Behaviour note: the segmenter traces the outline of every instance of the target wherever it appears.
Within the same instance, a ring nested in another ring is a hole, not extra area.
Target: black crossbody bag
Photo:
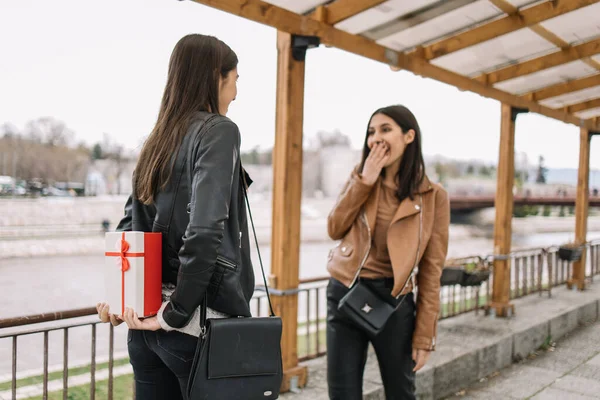
[[[218,319],[207,319],[207,295],[201,305],[201,333],[192,366],[187,390],[189,400],[219,400],[224,399],[267,400],[278,399],[283,376],[283,370],[280,344],[282,333],[282,320],[274,314],[249,203],[244,179],[242,185],[260,261],[262,274],[270,310],[270,317],[238,317]]]
[[[372,288],[367,283],[362,281],[358,278],[356,282],[345,296],[340,301],[338,305],[338,310],[359,326],[372,337],[377,336],[384,328],[387,322],[392,315],[402,304],[407,296],[403,296],[399,303],[395,307],[384,299]],[[420,198],[421,203],[419,221],[419,238],[415,262],[410,274],[401,291],[402,292],[408,283],[413,278],[417,268],[420,251],[422,228],[422,198]],[[362,264],[357,274],[359,274],[363,266]]]

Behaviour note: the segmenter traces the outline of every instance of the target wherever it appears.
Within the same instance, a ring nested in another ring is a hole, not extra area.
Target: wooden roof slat
[[[593,68],[594,68],[600,71],[600,62],[598,62],[591,58],[585,58],[580,61],[582,61]]]
[[[430,60],[492,39],[499,36],[529,27],[538,33],[535,29],[542,28],[538,23],[599,2],[600,0],[550,0],[520,11],[511,4],[501,0],[493,0],[492,3],[510,15],[474,28],[424,47],[423,54],[426,60]],[[550,32],[545,30],[546,34]]]
[[[596,86],[600,86],[600,74],[590,76],[562,83],[560,83],[535,91],[524,95],[521,97],[527,98],[533,101],[539,101],[586,89]]]
[[[548,30],[540,24],[530,27],[530,29],[540,36],[562,49],[568,49],[569,43],[565,41],[552,32]],[[600,71],[600,64],[591,58],[587,57],[580,60],[585,63],[591,67]]]
[[[490,4],[491,3],[504,12],[510,15],[511,14],[515,14],[518,12],[518,8],[506,0],[489,0]]]
[[[593,121],[580,119],[561,110],[556,110],[486,85],[478,81],[433,65],[421,58],[398,52],[380,45],[366,38],[339,30],[332,26],[316,20],[309,16],[303,16],[260,0],[192,0],[197,3],[202,4],[257,22],[267,25],[282,31],[297,35],[318,36],[323,44],[333,46],[343,50],[410,71],[417,75],[434,79],[456,87],[462,90],[470,91],[516,107],[529,109],[529,111],[562,121],[595,130],[600,129]]]
[[[532,29],[531,30],[540,36],[561,49],[565,49],[569,47],[569,43],[565,41],[561,38],[541,25],[535,25],[528,28]]]
[[[325,6],[327,17],[327,24],[334,25],[344,20],[359,14],[369,9],[377,6],[388,0],[337,0],[332,3]]]
[[[570,46],[559,51],[540,57],[483,74],[475,78],[478,82],[486,83],[490,85],[507,80],[561,65],[600,53],[600,38],[599,38],[574,46]]]
[[[480,0],[443,0],[420,9],[379,26],[360,34],[375,41],[382,39],[430,20],[447,13],[478,1]]]
[[[590,109],[600,107],[600,98],[596,98],[596,99],[589,100],[576,104],[571,105],[567,107],[565,107],[565,111],[569,113],[576,113]]]

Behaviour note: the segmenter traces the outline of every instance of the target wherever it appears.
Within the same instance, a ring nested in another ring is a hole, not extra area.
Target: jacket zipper
[[[236,270],[237,269],[237,265],[221,256],[217,256],[217,264],[218,264],[224,267],[232,270]]]
[[[419,219],[418,244],[415,258],[415,262],[412,269],[401,290],[396,298],[400,297],[400,296],[405,289],[408,283],[414,276],[414,272],[417,267],[420,252],[422,233],[423,218],[422,207],[422,196],[418,196],[420,200]],[[361,271],[367,259],[370,252],[371,246],[371,231],[366,216],[366,212],[363,211],[362,216],[367,227],[368,233],[368,249],[349,287],[352,287],[358,278]]]
[[[419,219],[418,244],[416,253],[415,262],[412,269],[401,290],[395,299],[399,298],[405,289],[408,283],[412,279],[414,279],[415,271],[418,267],[418,263],[420,251],[421,243],[422,231],[423,219],[422,200],[422,196],[418,196],[420,200]],[[414,281],[413,283],[413,289],[414,287]]]
[[[368,235],[368,248],[366,253],[349,287],[352,287],[358,278],[361,271],[367,259],[370,252],[371,246],[371,232],[367,217],[366,216],[366,211],[363,211],[362,216],[367,227]]]

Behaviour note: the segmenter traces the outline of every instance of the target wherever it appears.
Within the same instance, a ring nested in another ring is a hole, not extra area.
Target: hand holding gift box
[[[156,314],[160,308],[162,302],[161,293],[162,269],[162,238],[161,233],[154,233],[131,231],[129,232],[109,232],[105,234],[105,266],[104,270],[105,286],[105,299],[113,313],[122,316],[126,308],[130,308],[141,317],[148,317]]]

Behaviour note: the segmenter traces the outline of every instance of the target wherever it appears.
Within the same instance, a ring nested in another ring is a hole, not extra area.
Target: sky
[[[242,151],[258,146],[264,149],[272,147],[274,142],[276,81],[276,30],[190,1],[164,0],[105,0],[98,2],[75,0],[1,0],[0,5],[0,124],[8,122],[22,129],[27,121],[44,116],[51,116],[63,121],[74,131],[78,140],[91,144],[101,141],[104,132],[129,148],[139,148],[155,122],[165,82],[169,57],[176,42],[187,33],[198,33],[214,35],[229,44],[239,57],[238,99],[230,106],[228,117],[237,123],[242,133]],[[463,160],[476,159],[497,163],[500,126],[500,103],[405,71],[394,72],[386,65],[335,49],[322,47],[308,51],[306,62],[304,125],[305,138],[314,137],[318,131],[338,129],[349,136],[354,147],[359,148],[362,144],[369,116],[377,108],[392,104],[404,104],[417,116],[423,135],[423,151],[428,156],[439,155]],[[531,164],[536,164],[539,155],[544,155],[546,166],[554,168],[578,168],[579,128],[535,114],[528,114],[517,117],[515,151],[524,153]],[[590,167],[600,170],[600,139],[592,140]]]

